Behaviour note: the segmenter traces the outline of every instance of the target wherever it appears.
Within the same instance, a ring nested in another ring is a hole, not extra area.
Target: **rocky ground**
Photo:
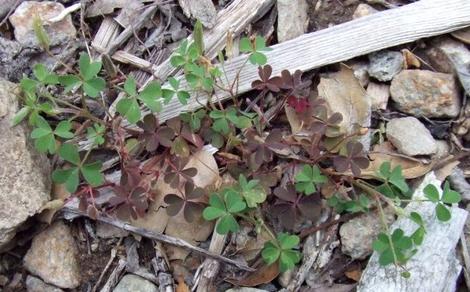
[[[50,54],[41,51],[33,26],[34,14],[48,20],[81,1],[7,1],[0,9],[0,152],[0,291],[162,291],[159,278],[169,276],[175,283],[176,291],[189,291],[195,285],[204,257],[183,248],[176,248],[98,221],[59,212],[54,204],[57,200],[74,201],[64,189],[50,182],[51,163],[46,156],[35,151],[29,138],[30,129],[25,125],[11,127],[11,120],[19,108],[16,84],[23,74],[30,74],[34,64],[41,62],[58,71],[80,51],[89,50],[98,55],[100,44],[92,43],[104,21],[117,21],[116,31],[127,28],[141,12],[141,1],[99,0],[75,10],[46,26],[50,41]],[[370,129],[366,143],[370,146],[369,157],[378,161],[391,161],[402,166],[406,177],[415,185],[441,161],[454,157],[443,172],[464,198],[461,208],[465,208],[470,198],[470,187],[466,179],[470,174],[469,146],[470,142],[470,105],[466,102],[470,89],[470,30],[462,31],[383,50],[344,62],[354,74],[354,80],[339,86],[329,83],[332,72],[338,71],[339,65],[325,66],[309,74],[318,95],[334,89],[336,94],[329,103],[333,110],[343,113],[345,123],[357,124]],[[303,291],[354,291],[372,253],[372,242],[382,228],[378,218],[373,212],[335,221],[333,225],[311,233],[303,246],[304,253],[328,238],[328,248],[308,271],[302,286]],[[402,5],[409,1],[380,1],[334,0],[302,1],[278,0],[276,6],[269,6],[259,18],[242,31],[247,34],[263,34],[273,44],[289,40],[301,35]],[[178,42],[191,32],[191,18],[176,2],[172,5],[168,6],[142,26],[145,32],[122,44],[122,49],[157,64],[170,54]],[[186,240],[205,249],[210,245],[214,226],[203,221],[192,225],[167,216],[165,212],[151,207],[148,216],[131,223],[136,226]],[[263,274],[258,274],[251,284],[220,277],[215,282],[218,291],[277,291],[289,286],[296,274],[296,269],[263,282]],[[227,241],[226,255],[249,261],[256,258],[266,239],[246,227]],[[209,28],[214,22],[215,13],[229,5],[231,1],[214,1],[216,11],[205,10],[203,23]],[[151,74],[134,66],[114,61],[120,71],[131,72],[138,78],[145,81]],[[462,256],[462,245],[457,245],[457,256],[465,267],[457,283],[458,289],[466,291],[465,277],[468,267]],[[218,173],[217,161],[212,154],[201,159]],[[210,185],[212,176],[198,173],[201,187]],[[470,218],[463,234],[467,235],[466,248],[470,248]],[[155,263],[160,259],[166,269],[155,272]],[[286,115],[284,122],[294,126],[294,122]],[[160,34],[156,33],[164,21],[168,21]],[[391,224],[396,218],[391,213],[388,220]],[[153,33],[159,36],[152,40]]]

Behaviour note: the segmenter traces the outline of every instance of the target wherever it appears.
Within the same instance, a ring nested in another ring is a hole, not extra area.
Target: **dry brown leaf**
[[[423,176],[431,170],[433,166],[433,163],[425,164],[415,160],[410,160],[398,155],[398,154],[390,142],[386,142],[374,146],[373,151],[369,155],[371,162],[368,168],[361,171],[361,178],[374,178],[379,170],[380,166],[383,162],[390,162],[392,168],[400,165],[402,169],[403,176],[407,179],[415,178]]]
[[[362,273],[362,271],[358,269],[353,269],[355,270],[346,271],[345,274],[346,277],[353,280],[357,282],[360,280]]]
[[[226,279],[226,281],[237,286],[252,287],[267,283],[269,283],[277,277],[280,273],[278,264],[275,263],[268,266],[264,265],[259,268],[254,272],[249,274],[248,276],[241,279]]]
[[[318,96],[325,99],[332,113],[333,112],[339,112],[344,116],[340,126],[343,132],[347,134],[352,134],[357,128],[357,126],[368,128],[370,126],[371,118],[371,106],[369,98],[366,97],[366,92],[354,75],[354,71],[342,63],[340,71],[332,74],[327,77],[322,77],[318,86]],[[367,135],[359,139],[368,150],[370,144],[369,135]]]
[[[443,181],[452,173],[454,168],[457,167],[460,163],[460,161],[453,161],[446,164],[442,167],[436,170],[435,171],[436,178],[441,181]]]
[[[452,32],[451,34],[452,36],[465,43],[466,44],[470,44],[470,28],[468,27]]]
[[[190,290],[189,288],[185,282],[183,278],[178,278],[177,281],[178,283],[176,287],[175,292],[189,292]]]
[[[421,63],[417,56],[407,49],[404,49],[400,52],[402,52],[404,59],[404,69],[413,68],[419,68],[421,67]]]

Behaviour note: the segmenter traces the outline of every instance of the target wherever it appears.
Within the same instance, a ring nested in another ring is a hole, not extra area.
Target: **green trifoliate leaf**
[[[59,156],[63,159],[75,165],[79,165],[80,163],[80,158],[77,146],[73,144],[67,143],[63,143],[59,150]]]
[[[55,170],[52,174],[53,181],[60,184],[65,184],[66,188],[66,190],[72,193],[75,192],[78,186],[79,182],[79,169],[76,167],[71,167],[71,168],[60,170]]]
[[[437,203],[440,199],[439,192],[435,185],[429,184],[423,189],[425,197],[432,201],[433,202]]]
[[[447,204],[452,204],[460,202],[461,198],[461,195],[457,192],[453,190],[450,189],[450,186],[448,181],[446,181],[444,185],[444,189],[442,197],[442,201]]]
[[[440,203],[438,203],[435,208],[437,218],[441,221],[445,222],[450,220],[451,216],[451,212],[449,210],[444,204]]]
[[[104,180],[103,181],[103,176],[101,172],[101,168],[102,166],[101,162],[96,162],[88,164],[82,166],[80,170],[83,176],[88,183],[93,186],[98,186],[102,184]]]
[[[137,123],[140,120],[141,116],[140,106],[139,105],[135,98],[124,98],[119,101],[116,106],[116,110],[122,115],[125,116],[130,123],[133,124]]]
[[[98,61],[96,62],[92,62],[88,54],[84,53],[80,54],[79,62],[79,66],[80,74],[84,80],[84,81],[88,81],[92,79],[97,76],[97,75],[100,71],[102,67],[102,63]]]

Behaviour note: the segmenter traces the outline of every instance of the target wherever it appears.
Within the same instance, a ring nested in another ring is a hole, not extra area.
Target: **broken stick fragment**
[[[423,218],[426,228],[426,234],[423,242],[417,252],[406,264],[407,270],[411,273],[411,277],[407,279],[402,277],[399,269],[392,265],[385,267],[379,265],[379,256],[375,251],[361,277],[357,292],[370,292],[374,291],[389,292],[401,291],[412,292],[430,292],[455,291],[456,282],[462,268],[456,256],[455,250],[465,223],[468,212],[455,206],[451,208],[452,216],[451,220],[447,222],[442,222],[437,219],[435,213],[435,204],[431,202],[412,202],[405,209],[405,213],[418,212]],[[425,199],[423,189],[429,184],[433,184],[442,193],[440,186],[442,182],[435,178],[435,173],[428,173],[421,184],[413,194],[413,199]],[[414,222],[406,218],[400,218],[391,226],[391,230],[402,228],[406,235],[414,232],[417,226]]]

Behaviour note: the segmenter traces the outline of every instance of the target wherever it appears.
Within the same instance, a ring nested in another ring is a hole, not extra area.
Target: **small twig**
[[[91,291],[93,292],[97,291],[98,288],[106,272],[107,272],[115,258],[117,254],[117,249],[115,246],[111,251],[111,255],[109,260],[99,277],[96,283],[93,287]],[[119,247],[120,242],[122,239],[122,237],[119,241],[118,245]]]
[[[195,252],[217,260],[234,266],[246,271],[256,271],[252,268],[243,263],[236,261],[214,253],[208,251],[202,248],[194,246],[186,241],[163,234],[154,232],[143,228],[139,228],[132,225],[126,222],[115,219],[101,215],[99,215],[95,220],[106,223],[125,230],[142,236],[160,241],[169,244],[180,247],[189,249]],[[83,212],[76,208],[69,206],[67,206],[62,209],[65,213],[66,212],[72,213],[80,216],[89,217],[87,213]]]
[[[120,259],[117,266],[115,268],[108,279],[108,280],[105,285],[104,285],[100,291],[101,292],[110,292],[118,282],[121,274],[124,270],[126,266],[126,260],[122,259]]]
[[[66,8],[57,15],[45,21],[45,22],[49,24],[50,23],[58,22],[62,20],[68,15],[75,11],[80,9],[81,7],[81,3],[76,3]]]

